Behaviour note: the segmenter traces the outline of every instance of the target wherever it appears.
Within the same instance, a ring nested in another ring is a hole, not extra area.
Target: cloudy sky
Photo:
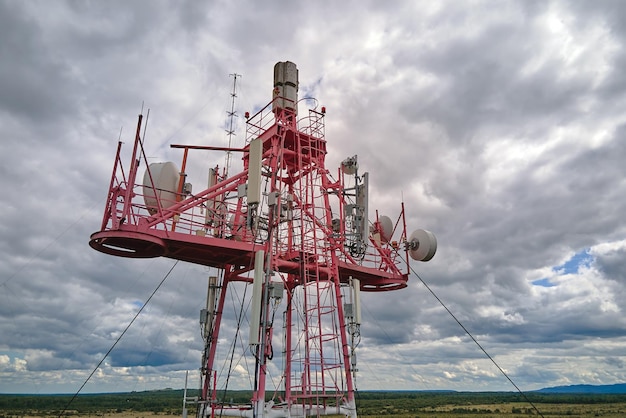
[[[395,216],[404,199],[410,229],[426,228],[438,235],[439,249],[433,261],[412,266],[522,390],[569,384],[611,384],[626,381],[626,72],[626,3],[619,1],[390,1],[269,1],[261,7],[255,1],[166,2],[34,1],[0,0],[0,188],[0,393],[76,392],[171,267],[174,261],[121,259],[99,253],[88,247],[89,234],[99,229],[118,137],[131,144],[138,112],[150,108],[146,147],[150,161],[180,160],[180,152],[169,148],[170,143],[227,145],[226,120],[234,72],[243,76],[238,80],[237,113],[256,110],[271,99],[273,64],[278,61],[293,60],[300,70],[300,94],[314,96],[326,107],[327,166],[333,170],[342,159],[358,153],[361,169],[370,172],[370,207]],[[357,384],[358,389],[461,390],[515,390],[414,275],[402,291],[365,295]],[[201,343],[198,320],[210,270],[180,262],[83,392],[182,388],[186,371],[199,369]],[[189,176],[200,185],[207,175],[200,163]],[[243,143],[243,126],[239,119],[234,146]]]

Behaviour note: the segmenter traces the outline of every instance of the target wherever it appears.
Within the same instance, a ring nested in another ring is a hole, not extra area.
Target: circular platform
[[[107,254],[124,257],[133,258],[152,258],[162,256],[166,253],[166,246],[164,241],[157,237],[141,233],[128,231],[102,231],[91,234],[89,245],[94,249]]]

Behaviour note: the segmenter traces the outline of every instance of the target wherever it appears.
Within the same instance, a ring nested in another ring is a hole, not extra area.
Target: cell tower
[[[274,68],[274,88],[272,101],[252,116],[246,113],[246,145],[242,148],[181,145],[170,145],[183,151],[181,170],[172,162],[149,164],[141,183],[136,182],[139,158],[143,155],[140,114],[129,168],[124,171],[119,142],[101,229],[90,236],[90,246],[99,251],[117,256],[141,258],[162,256],[215,268],[218,274],[209,278],[207,304],[201,315],[204,343],[198,411],[198,417],[230,416],[251,417],[298,417],[332,415],[357,416],[355,401],[356,347],[360,338],[360,291],[395,291],[406,287],[409,273],[409,257],[422,261],[430,261],[436,250],[436,239],[432,233],[420,229],[407,237],[403,203],[395,223],[390,217],[370,214],[368,202],[368,173],[360,174],[356,156],[345,158],[333,176],[325,167],[326,145],[324,121],[326,109],[311,108],[305,116],[298,116],[298,70],[292,62],[278,62]],[[236,285],[250,288],[249,329],[245,347],[254,369],[251,400],[247,403],[234,404],[221,399],[224,377],[217,373],[216,354],[227,294]],[[192,195],[185,171],[189,151],[224,151],[241,154],[244,170],[232,175],[220,174],[217,167],[208,169],[208,188]],[[279,370],[280,376],[270,375],[270,368]],[[274,346],[282,343],[280,356]],[[282,325],[275,315],[281,310]]]

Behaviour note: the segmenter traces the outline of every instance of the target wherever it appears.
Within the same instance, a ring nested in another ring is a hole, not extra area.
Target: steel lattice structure
[[[205,146],[171,145],[183,152],[181,169],[173,169],[172,163],[150,165],[141,184],[137,182],[139,161],[145,158],[141,137],[142,115],[139,119],[129,168],[124,169],[119,142],[101,229],[91,236],[90,245],[96,250],[117,256],[141,258],[161,256],[216,268],[221,273],[210,279],[207,307],[203,312],[205,349],[203,357],[199,416],[295,417],[340,414],[356,418],[354,377],[356,372],[355,341],[359,335],[358,291],[393,291],[407,286],[409,255],[426,261],[434,255],[436,243],[432,234],[422,230],[421,243],[413,236],[407,237],[403,205],[395,224],[376,215],[370,224],[368,217],[368,174],[359,175],[356,157],[346,158],[333,176],[326,166],[325,109],[309,109],[304,117],[298,117],[297,72],[293,63],[276,64],[274,99],[256,114],[246,117],[246,146],[239,149]],[[215,358],[225,300],[230,286],[237,282],[249,283],[253,289],[249,348],[255,359],[255,380],[251,402],[246,405],[225,404],[219,400]],[[185,181],[187,158],[202,151],[241,153],[244,170],[231,176],[217,168],[210,169],[207,189],[192,194]],[[279,305],[284,307],[280,332],[283,342],[281,387],[278,399],[266,399],[267,366],[273,355],[274,318]]]

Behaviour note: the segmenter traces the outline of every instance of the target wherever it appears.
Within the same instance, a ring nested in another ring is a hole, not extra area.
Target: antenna
[[[237,78],[242,76],[236,73],[233,73],[228,75],[233,77],[233,86],[231,94],[231,110],[227,114],[229,118],[229,128],[230,129],[226,130],[228,138],[228,147],[229,149],[226,153],[225,171],[225,175],[227,178],[230,165],[231,155],[230,149],[232,144],[232,136],[236,135],[234,131],[234,120],[237,116],[235,109],[235,101],[237,97],[236,90]]]
[[[383,215],[379,217],[380,229],[380,233],[382,241],[386,243],[390,242],[393,234],[394,228],[393,223],[390,217]]]
[[[204,344],[197,411],[198,417],[233,416],[277,418],[339,415],[350,418],[357,418],[356,399],[357,347],[361,339],[360,292],[386,292],[408,287],[409,272],[402,269],[410,258],[426,262],[434,256],[437,244],[433,233],[421,229],[408,237],[403,203],[396,224],[387,216],[377,216],[371,229],[369,219],[369,173],[360,174],[356,154],[337,166],[338,180],[332,179],[325,163],[327,151],[323,113],[313,109],[296,121],[298,70],[293,62],[280,62],[275,65],[273,99],[253,116],[247,112],[244,148],[231,148],[234,128],[236,88],[239,75],[234,73],[228,147],[172,145],[184,149],[181,171],[171,162],[150,164],[141,191],[144,203],[134,197],[138,153],[144,151],[139,129],[133,146],[131,175],[127,175],[117,154],[101,229],[91,235],[89,246],[99,251],[121,257],[140,258],[167,257],[217,269],[217,279],[209,283],[207,307],[200,314]],[[220,177],[215,169],[210,169],[207,189],[191,194],[181,187],[189,150],[227,151],[227,168],[231,152],[243,152],[241,171]],[[216,358],[222,341],[234,339],[231,363],[237,349],[245,360],[240,363],[250,377],[251,402],[240,405],[218,401],[218,387],[228,387],[230,373],[222,375]],[[226,301],[251,283],[253,295],[241,298],[237,330],[221,325]],[[245,314],[251,327],[247,345],[238,342]],[[279,404],[265,398],[271,385],[282,394]],[[281,353],[282,371],[275,375],[274,352]]]
[[[434,255],[437,249],[437,241],[435,236],[432,232],[422,229],[418,229],[413,232],[406,244],[407,249],[411,258],[417,261],[429,261]]]

